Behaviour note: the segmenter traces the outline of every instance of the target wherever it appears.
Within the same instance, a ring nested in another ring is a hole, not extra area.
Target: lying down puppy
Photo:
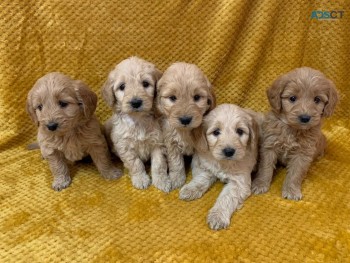
[[[230,219],[233,212],[241,207],[245,199],[249,197],[251,193],[251,173],[256,165],[258,153],[258,125],[252,111],[243,109],[235,105],[229,104],[222,104],[210,112],[205,118],[202,126],[196,129],[194,133],[196,151],[193,157],[192,164],[192,172],[193,178],[191,182],[182,187],[180,191],[180,199],[187,200],[192,200],[200,198],[210,187],[219,178],[225,185],[216,202],[209,212],[207,219],[210,228],[216,230],[228,227],[230,223]]]
[[[99,122],[94,114],[97,104],[97,95],[87,87],[83,82],[72,79],[60,73],[54,72],[46,75],[38,80],[28,94],[27,101],[27,111],[31,118],[38,125],[38,133],[37,137],[43,158],[47,159],[54,178],[52,185],[53,190],[59,191],[69,186],[71,182],[71,179],[68,167],[68,161],[72,162],[80,160],[85,156],[90,155],[93,161],[104,178],[109,179],[115,179],[121,176],[122,172],[112,164],[105,138],[101,131]]]

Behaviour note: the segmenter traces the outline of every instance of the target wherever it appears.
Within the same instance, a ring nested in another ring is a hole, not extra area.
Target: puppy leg
[[[179,188],[185,184],[186,178],[185,168],[183,155],[181,154],[180,150],[177,145],[171,145],[167,148],[167,152],[169,171],[169,176],[171,181],[172,187],[173,190]]]
[[[89,153],[94,163],[102,176],[106,179],[117,179],[123,175],[122,171],[113,165],[111,159],[106,143],[102,143],[99,145],[94,145],[90,150],[89,148]]]
[[[266,150],[261,152],[260,157],[261,158],[259,164],[257,175],[252,184],[252,192],[255,194],[261,194],[266,192],[269,190],[273,175],[273,174],[277,160],[277,154],[272,150]]]
[[[164,192],[168,193],[171,189],[171,183],[170,179],[167,174],[167,161],[164,154],[165,150],[165,148],[163,151],[161,147],[156,147],[153,151],[151,157],[151,166],[152,180],[152,184],[157,188]]]
[[[71,181],[71,178],[69,172],[68,166],[65,159],[64,155],[60,152],[56,151],[45,158],[48,160],[50,169],[54,177],[53,183],[52,184],[52,188],[56,191],[61,191],[61,190],[66,188],[70,185]]]
[[[188,200],[188,201],[197,199],[203,196],[203,195],[210,187],[216,180],[216,177],[208,171],[200,167],[200,163],[198,155],[194,155],[192,161],[192,178],[191,182],[187,184],[182,187],[179,194],[179,198],[183,200]]]
[[[208,213],[207,222],[212,230],[217,230],[225,228],[229,226],[232,213],[241,207],[245,199],[249,197],[251,193],[250,174],[241,176],[234,181],[232,180],[227,183],[224,187],[217,200],[215,204]]]
[[[309,168],[313,158],[301,155],[293,156],[289,162],[287,166],[287,174],[283,184],[282,193],[282,197],[287,199],[294,200],[298,200],[302,199],[301,185],[304,178]]]

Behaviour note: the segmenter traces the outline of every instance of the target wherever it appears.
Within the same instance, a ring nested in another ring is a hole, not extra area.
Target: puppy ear
[[[259,138],[259,128],[258,124],[254,118],[255,117],[251,116],[248,126],[249,130],[249,142],[248,142],[250,150],[254,153],[255,152],[256,154],[258,150]]]
[[[156,82],[158,82],[161,78],[163,74],[160,70],[155,67],[154,70],[153,74],[155,78]]]
[[[32,95],[33,91],[32,93],[33,88],[28,94],[26,104],[26,110],[31,119],[37,126],[39,125],[35,110],[34,108]]]
[[[102,96],[104,100],[108,105],[109,107],[113,107],[116,102],[116,99],[114,95],[113,88],[113,82],[111,78],[109,76],[108,78],[103,85],[101,89]]]
[[[279,113],[280,112],[282,107],[281,100],[281,95],[284,90],[285,87],[288,82],[289,76],[288,78],[288,74],[286,74],[279,77],[272,83],[271,87],[267,89],[267,96],[270,104],[273,110]]]
[[[200,152],[203,152],[208,151],[209,148],[206,136],[206,131],[203,124],[196,128],[195,128],[191,131],[193,143],[196,150]]]
[[[214,89],[212,85],[208,79],[209,78],[205,77],[207,86],[208,88],[208,98],[207,100],[208,108],[205,114],[209,113],[209,111],[210,111],[216,107],[216,97],[214,91]]]
[[[83,107],[85,118],[90,118],[94,113],[96,109],[97,105],[97,96],[93,91],[89,89],[87,85],[81,81],[76,81],[75,90],[76,95],[78,100],[78,103]]]
[[[325,117],[330,117],[333,113],[336,105],[339,100],[339,95],[336,89],[335,85],[331,80],[327,79],[328,85],[328,101],[326,104],[324,108],[323,115]]]

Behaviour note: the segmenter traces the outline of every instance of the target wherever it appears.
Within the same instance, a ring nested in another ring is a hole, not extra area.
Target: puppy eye
[[[37,107],[38,110],[41,111],[42,111],[43,105],[41,104],[40,103]]]
[[[244,132],[241,128],[237,128],[236,131],[236,133],[240,136],[241,136],[245,133]]]
[[[314,102],[317,104],[319,104],[321,101],[321,99],[317,96],[314,98]]]
[[[200,95],[196,95],[193,97],[195,102],[198,102],[200,100],[201,96]]]
[[[297,98],[296,96],[292,96],[288,99],[292,102],[294,102],[298,99]]]
[[[61,101],[60,99],[59,104],[61,108],[64,108],[68,106],[68,103],[64,101]]]
[[[217,129],[213,131],[213,135],[216,136],[220,135],[221,134],[220,129]]]
[[[147,81],[143,81],[142,84],[144,88],[148,88],[150,85],[151,84]]]
[[[117,88],[122,91],[125,89],[125,83],[123,83]]]
[[[173,102],[175,102],[177,99],[177,97],[173,95],[174,96],[170,96],[169,99]]]

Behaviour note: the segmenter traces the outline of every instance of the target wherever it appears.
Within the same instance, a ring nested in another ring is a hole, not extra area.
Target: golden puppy
[[[216,202],[209,212],[207,219],[210,228],[216,230],[228,227],[232,213],[241,207],[245,199],[249,197],[251,193],[251,173],[257,161],[258,149],[258,126],[253,116],[245,110],[235,105],[229,104],[222,104],[210,112],[205,118],[202,126],[194,131],[196,140],[196,151],[193,157],[192,166],[192,173],[193,177],[192,181],[181,188],[180,193],[180,198],[184,200],[193,200],[201,197],[218,178],[225,183],[225,185]]]
[[[54,190],[59,191],[67,187],[71,183],[71,179],[68,168],[67,161],[73,162],[82,159],[85,155],[90,155],[102,176],[108,179],[116,179],[122,175],[121,171],[111,163],[106,141],[104,136],[101,132],[99,123],[94,114],[97,104],[97,96],[83,82],[72,79],[60,73],[54,72],[46,75],[39,79],[29,93],[27,99],[27,111],[32,119],[38,126],[38,140],[41,151],[43,157],[48,160],[54,179],[52,186]]]
[[[157,96],[157,108],[163,116],[161,120],[164,140],[167,150],[167,154],[169,170],[169,174],[172,184],[173,189],[181,187],[185,182],[186,178],[183,155],[192,155],[194,150],[193,141],[191,135],[191,130],[199,126],[202,122],[203,116],[211,110],[215,105],[214,94],[211,84],[203,73],[196,65],[178,62],[172,65],[165,71],[157,86],[158,93]]]
[[[326,144],[326,140],[321,131],[322,118],[331,116],[338,100],[338,94],[332,81],[328,79],[319,71],[306,67],[298,68],[276,79],[272,85],[267,91],[267,95],[272,109],[267,115],[263,125],[263,140],[260,153],[261,157],[257,177],[253,182],[252,187],[252,191],[257,194],[267,192],[270,186],[275,166],[278,161],[287,166],[288,171],[283,185],[282,196],[287,199],[298,200],[302,199],[301,184],[312,162],[318,157],[323,155]]]
[[[145,189],[150,185],[151,181],[145,170],[144,161],[151,159],[151,166],[152,182],[155,187],[165,192],[170,192],[171,184],[167,172],[167,167],[161,129],[159,124],[154,115],[154,101],[156,89],[156,84],[162,73],[152,64],[142,59],[135,57],[131,57],[119,63],[109,75],[102,89],[102,93],[103,97],[109,106],[113,108],[114,114],[105,124],[106,133],[109,134],[115,153],[120,157],[124,164],[129,170],[133,186],[139,189]]]

